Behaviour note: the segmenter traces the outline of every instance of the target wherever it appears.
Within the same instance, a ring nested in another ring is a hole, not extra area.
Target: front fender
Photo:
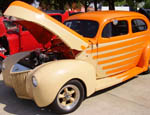
[[[84,61],[76,60],[60,60],[62,61],[57,61],[51,62],[40,68],[40,66],[34,73],[33,71],[33,76],[35,76],[37,80],[38,84],[37,88],[32,85],[33,97],[37,105],[41,107],[46,106],[52,103],[61,87],[70,80],[73,79],[79,79],[83,81],[86,87],[87,95],[88,96],[92,94],[95,90],[96,80],[96,70],[93,65],[90,64]]]
[[[2,69],[2,73],[3,79],[6,85],[12,87],[12,83],[11,70],[13,65],[15,64],[21,59],[25,57],[31,53],[31,51],[26,51],[28,52],[22,52],[12,55],[11,55],[6,58],[5,59],[3,62],[3,66],[6,67]]]

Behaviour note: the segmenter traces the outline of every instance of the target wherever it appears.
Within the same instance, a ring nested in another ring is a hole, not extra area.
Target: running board
[[[136,67],[120,74],[113,76],[102,79],[100,79],[96,81],[97,85],[96,84],[97,88],[96,86],[96,91],[107,88],[120,83],[132,78],[139,74],[143,72],[143,68],[140,67]]]

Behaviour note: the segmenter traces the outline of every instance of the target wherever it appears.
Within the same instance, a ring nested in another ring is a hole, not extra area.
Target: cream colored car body
[[[124,71],[120,70],[118,75],[116,72],[112,73],[107,73],[108,70],[111,71],[115,68],[103,70],[104,64],[100,66],[97,66],[97,60],[94,60],[93,55],[94,57],[97,53],[90,51],[88,51],[97,48],[96,44],[92,46],[86,39],[69,28],[53,19],[40,11],[28,5],[21,2],[15,2],[9,6],[5,13],[5,15],[13,16],[21,19],[35,23],[42,26],[51,32],[55,34],[72,49],[75,49],[81,52],[73,59],[54,61],[49,62],[41,65],[33,69],[17,72],[12,72],[15,63],[30,53],[31,52],[26,52],[13,55],[4,60],[3,69],[2,73],[4,78],[5,85],[6,84],[14,89],[18,97],[21,98],[31,99],[35,101],[38,106],[42,107],[51,104],[54,100],[61,87],[69,81],[73,79],[77,79],[83,84],[86,91],[86,96],[89,96],[98,90],[106,88],[124,81],[146,70],[148,65],[148,61],[145,61],[146,64],[141,65],[143,66],[135,66],[135,62],[137,64],[140,59],[141,55],[149,58],[149,54],[142,52],[145,47],[144,46],[131,52],[125,53],[123,55],[129,55],[129,53],[136,53],[138,54],[130,58],[121,59],[125,61],[132,58],[137,58],[134,61],[134,65],[131,63],[124,65],[118,66],[121,68],[125,66],[129,66],[128,71]],[[115,49],[120,50],[120,48],[118,44],[129,42],[132,40],[137,40],[135,46],[137,46],[138,39],[144,39],[142,35],[138,38],[132,35],[132,39],[128,39],[124,40],[122,39],[118,41],[112,41],[109,43],[101,43],[98,48],[115,45],[119,47]],[[38,84],[37,87],[33,87],[32,79],[33,75],[36,79]],[[139,45],[148,43],[150,42],[139,42]],[[131,46],[125,46],[121,49],[125,48],[132,47],[133,43]],[[115,56],[109,57],[108,58],[110,60],[116,57]],[[110,50],[109,53],[115,51],[115,50]],[[104,54],[109,52],[107,51],[103,51]],[[105,61],[107,58],[100,58]],[[120,54],[116,56],[124,56]],[[121,60],[116,62],[121,63]],[[146,51],[149,51],[148,47]],[[115,64],[114,62],[110,64]],[[93,50],[96,51],[98,50]]]
[[[33,70],[26,71],[20,72],[14,72],[10,73],[9,71],[13,71],[10,69],[14,68],[11,66],[14,65],[14,60],[18,60],[22,58],[24,54],[28,54],[30,52],[26,52],[23,54],[24,53],[19,53],[15,55],[13,55],[4,60],[5,68],[8,68],[3,71],[3,75],[5,83],[6,84],[11,87],[15,90],[18,97],[28,99],[34,99],[37,104],[37,105],[41,107],[49,105],[55,98],[57,94],[60,89],[66,82],[71,80],[72,79],[78,79],[84,83],[87,90],[87,96],[91,95],[95,90],[95,88],[94,83],[96,86],[96,72],[94,66],[84,61],[78,60],[66,60],[54,61],[43,64]],[[31,81],[32,76],[36,76],[38,84],[38,87],[34,87],[32,84],[32,79]]]

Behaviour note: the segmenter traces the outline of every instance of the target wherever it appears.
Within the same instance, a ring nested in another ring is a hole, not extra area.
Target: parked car
[[[41,44],[37,42],[30,32],[24,27],[6,18],[2,17],[0,19],[0,26],[1,30],[0,37],[0,43],[1,49],[5,49],[5,51],[2,50],[0,55],[1,55],[2,58],[4,58],[8,55],[11,55],[19,52],[24,51],[32,50],[36,48],[41,48],[42,46]]]
[[[7,18],[3,17],[0,17],[0,31],[1,29],[0,34],[0,73],[1,71],[1,64],[4,58],[5,59],[8,55],[12,55],[19,52],[33,50],[37,48],[43,48],[42,44],[37,42],[30,32],[24,27],[12,21]]]
[[[24,27],[7,18],[3,17],[0,17],[0,30],[1,28],[0,35],[0,58],[5,59],[7,55],[11,55],[19,52],[24,51],[32,50],[37,48],[41,48],[43,47],[42,44],[37,42],[29,31]],[[54,10],[49,11],[45,12],[50,16],[56,19],[61,22],[65,22],[63,21],[68,18],[73,12],[66,12],[59,10],[61,11]],[[31,42],[28,42],[29,41]]]
[[[47,14],[54,18],[63,23],[68,17],[76,14],[83,13],[81,12],[68,11],[62,10],[49,10],[44,12],[48,13]]]
[[[65,25],[52,18],[35,8],[25,3],[18,1],[11,4],[5,12],[5,15],[13,16],[20,19],[20,23],[26,27],[33,35],[36,35],[35,40],[42,42],[47,42],[51,39],[48,35],[54,34],[58,37],[52,41],[52,45],[50,49],[23,52],[10,56],[4,60],[2,73],[5,84],[13,88],[19,98],[29,99],[34,100],[38,107],[44,107],[50,105],[52,111],[63,114],[70,113],[77,109],[84,99],[99,90],[104,89],[125,81],[139,74],[148,70],[150,55],[150,24],[148,19],[144,15],[135,12],[119,11],[103,11],[83,13],[69,17],[64,23]]]

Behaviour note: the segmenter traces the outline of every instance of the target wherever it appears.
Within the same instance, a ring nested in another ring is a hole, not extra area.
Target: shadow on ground
[[[51,112],[50,111],[48,108],[38,108],[34,102],[30,100],[26,100],[17,98],[17,97],[13,89],[9,87],[8,87],[4,84],[2,80],[0,80],[0,105],[3,105],[4,107],[3,109],[10,114],[25,115],[57,115]],[[0,114],[2,115],[2,114],[6,114],[4,111],[4,113],[2,112],[1,114],[1,110],[0,109]]]
[[[136,76],[124,82],[118,84],[110,87],[96,92],[89,97],[87,98],[89,98],[99,95],[103,93],[106,93],[108,91],[113,90],[113,89],[118,87],[132,80],[137,78],[139,76]]]

